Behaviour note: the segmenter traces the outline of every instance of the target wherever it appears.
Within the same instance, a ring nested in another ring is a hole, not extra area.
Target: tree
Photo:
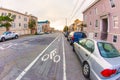
[[[63,30],[64,32],[68,31],[68,26],[65,26]]]
[[[8,13],[8,15],[4,15],[6,16],[2,15],[0,17],[0,27],[5,27],[7,32],[8,31],[9,31],[10,26],[11,28],[12,23],[16,17],[17,16],[10,14],[12,13]]]
[[[84,23],[82,23],[81,26],[81,31],[83,31],[83,28],[88,26]]]
[[[36,21],[35,20],[31,18],[28,23],[29,29],[31,30],[31,34],[32,34],[32,30],[35,29],[36,23]]]

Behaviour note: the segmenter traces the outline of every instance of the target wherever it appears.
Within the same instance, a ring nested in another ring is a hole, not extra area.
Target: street
[[[51,33],[53,34],[36,35],[20,37],[19,39],[9,40],[4,42],[0,42],[0,80],[86,80],[83,76],[82,74],[81,65],[80,61],[77,56],[72,50],[72,48],[65,37],[64,37],[62,33]]]

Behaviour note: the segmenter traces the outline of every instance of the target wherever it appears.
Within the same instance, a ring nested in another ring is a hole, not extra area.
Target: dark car
[[[71,46],[74,42],[78,42],[79,40],[87,37],[85,33],[83,32],[71,32],[68,37],[67,40],[70,42]]]
[[[66,32],[64,33],[65,37],[68,37],[69,33],[70,32]]]

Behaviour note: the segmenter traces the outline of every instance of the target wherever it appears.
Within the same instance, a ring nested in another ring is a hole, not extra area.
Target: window
[[[95,37],[99,36],[98,35],[98,33],[95,33]]]
[[[84,20],[87,21],[87,15],[84,15]]]
[[[96,7],[95,10],[95,14],[98,14],[98,11]]]
[[[90,25],[92,25],[91,21],[90,20]]]
[[[27,28],[27,24],[24,24],[24,28]]]
[[[79,41],[78,44],[84,47],[84,45],[86,41],[86,39],[83,39]]]
[[[19,23],[19,28],[21,25],[21,23]]]
[[[94,42],[90,40],[87,40],[84,47],[89,51],[92,52],[94,51]]]
[[[21,16],[19,14],[19,19],[21,19]]]
[[[15,23],[12,23],[12,27],[15,28]]]
[[[115,5],[114,0],[110,0],[111,6],[112,8],[116,6]]]
[[[100,42],[96,43],[98,44],[98,48],[102,57],[109,58],[119,57],[120,55],[119,51],[110,43]]]
[[[2,13],[1,16],[4,16],[4,13]]]
[[[118,28],[118,24],[119,26],[118,21],[118,16],[113,16],[113,22],[114,28]]]
[[[27,18],[24,18],[24,21],[27,21]]]
[[[96,20],[95,25],[95,27],[98,27],[98,20]]]
[[[113,42],[117,42],[117,35],[114,35],[113,38]]]

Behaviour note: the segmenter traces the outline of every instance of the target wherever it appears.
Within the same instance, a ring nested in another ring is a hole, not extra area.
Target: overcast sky
[[[51,22],[51,27],[54,27],[58,29],[63,29],[63,28],[66,23],[66,17],[67,19],[67,23],[68,25],[72,24],[75,19],[77,19],[77,18],[82,20],[82,12],[92,1],[93,3],[93,0],[0,0],[0,6],[3,6],[1,7],[10,9],[23,13],[28,12],[28,14],[32,14],[37,17],[38,17],[38,19],[39,21],[48,20]],[[79,8],[81,4],[84,1],[86,2],[82,5],[82,6],[83,7]],[[75,5],[77,5],[76,7],[75,9]]]

